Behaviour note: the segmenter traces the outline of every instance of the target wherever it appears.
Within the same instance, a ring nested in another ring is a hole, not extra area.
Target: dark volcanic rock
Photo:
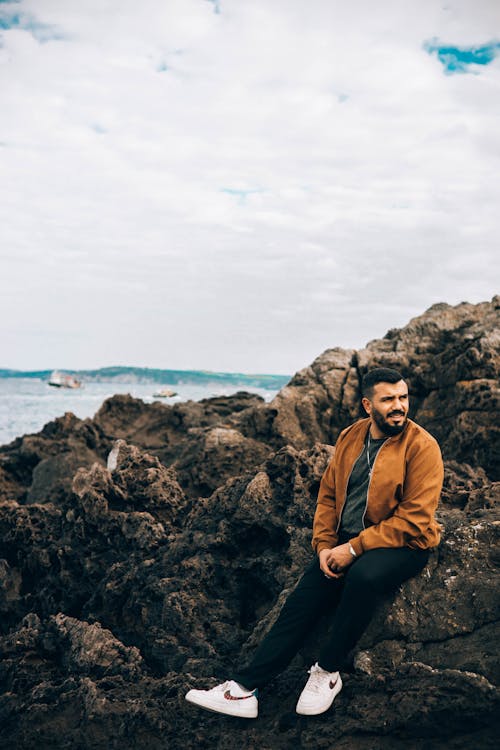
[[[40,433],[18,438],[8,445],[0,448],[0,488],[3,498],[29,502],[62,502],[71,489],[72,478],[79,467],[89,466],[96,461],[103,463],[112,443],[97,425],[88,419],[82,421],[69,412],[46,425]]]
[[[191,401],[169,405],[158,402],[147,404],[140,400],[127,395],[118,395],[106,400],[94,418],[94,423],[108,435],[114,438],[121,438],[139,445],[148,450],[157,450],[163,453],[163,457],[171,460],[179,454],[191,430],[210,427],[226,421],[227,426],[233,426],[235,417],[251,407],[256,407],[264,402],[260,396],[244,393],[237,393],[231,396],[206,399],[197,402]]]
[[[190,401],[171,406],[156,402],[150,405],[129,396],[116,396],[105,401],[95,418],[95,423],[109,435],[130,441],[159,457],[164,464],[175,466],[182,487],[192,496],[209,495],[229,478],[259,465],[270,454],[270,449],[266,444],[245,436],[239,432],[238,425],[242,414],[261,405],[264,400],[259,396],[240,392],[228,397],[217,397],[196,402]]]
[[[237,430],[231,427],[223,426],[190,430],[190,438],[174,465],[184,488],[192,495],[208,496],[228,479],[257,467],[269,456],[271,449],[266,445],[251,438],[246,438]]]
[[[270,405],[247,394],[167,406],[120,396],[107,400],[94,419],[82,421],[70,414],[0,449],[0,745],[4,750],[215,749],[248,749],[435,750],[496,748],[498,740],[498,569],[500,565],[498,454],[494,396],[498,371],[498,313],[496,301],[480,305],[438,306],[360,352],[332,348],[295,376]],[[359,381],[366,368],[379,363],[400,368],[410,382],[414,416],[440,438],[447,461],[439,516],[444,538],[424,572],[383,603],[344,670],[344,688],[331,712],[311,719],[295,715],[295,701],[328,623],[320,622],[286,672],[263,691],[259,720],[252,723],[200,712],[182,699],[186,689],[198,683],[213,684],[228,676],[233,664],[248,655],[277,616],[280,606],[311,556],[310,530],[318,486],[338,432],[358,416]]]

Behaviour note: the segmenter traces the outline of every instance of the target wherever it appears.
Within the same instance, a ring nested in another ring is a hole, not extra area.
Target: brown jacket
[[[439,526],[434,517],[442,486],[444,472],[440,449],[435,439],[415,422],[409,419],[402,433],[387,439],[378,452],[369,485],[364,518],[364,530],[350,542],[357,556],[370,549],[384,547],[397,547],[428,548],[436,546],[440,540]],[[335,454],[322,477],[314,520],[312,545],[317,554],[323,549],[334,547],[338,542],[338,531],[349,479],[353,466],[362,451],[370,423],[370,419],[361,419],[340,433],[335,448]]]

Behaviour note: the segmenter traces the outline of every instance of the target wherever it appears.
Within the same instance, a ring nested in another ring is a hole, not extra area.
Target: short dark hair
[[[373,389],[375,385],[381,382],[385,382],[395,384],[404,379],[401,373],[392,368],[378,367],[368,371],[362,378],[361,391],[363,397],[370,398],[373,394]]]

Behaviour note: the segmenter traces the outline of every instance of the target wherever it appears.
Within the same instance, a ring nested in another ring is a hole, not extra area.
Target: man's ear
[[[367,397],[363,397],[362,400],[362,404],[368,416],[371,416],[372,406],[371,402]]]

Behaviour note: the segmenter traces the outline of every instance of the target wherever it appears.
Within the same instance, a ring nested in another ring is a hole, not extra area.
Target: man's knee
[[[346,576],[346,585],[368,595],[372,593],[378,593],[384,590],[386,582],[386,578],[377,567],[370,564],[365,560],[361,559],[352,565]]]

